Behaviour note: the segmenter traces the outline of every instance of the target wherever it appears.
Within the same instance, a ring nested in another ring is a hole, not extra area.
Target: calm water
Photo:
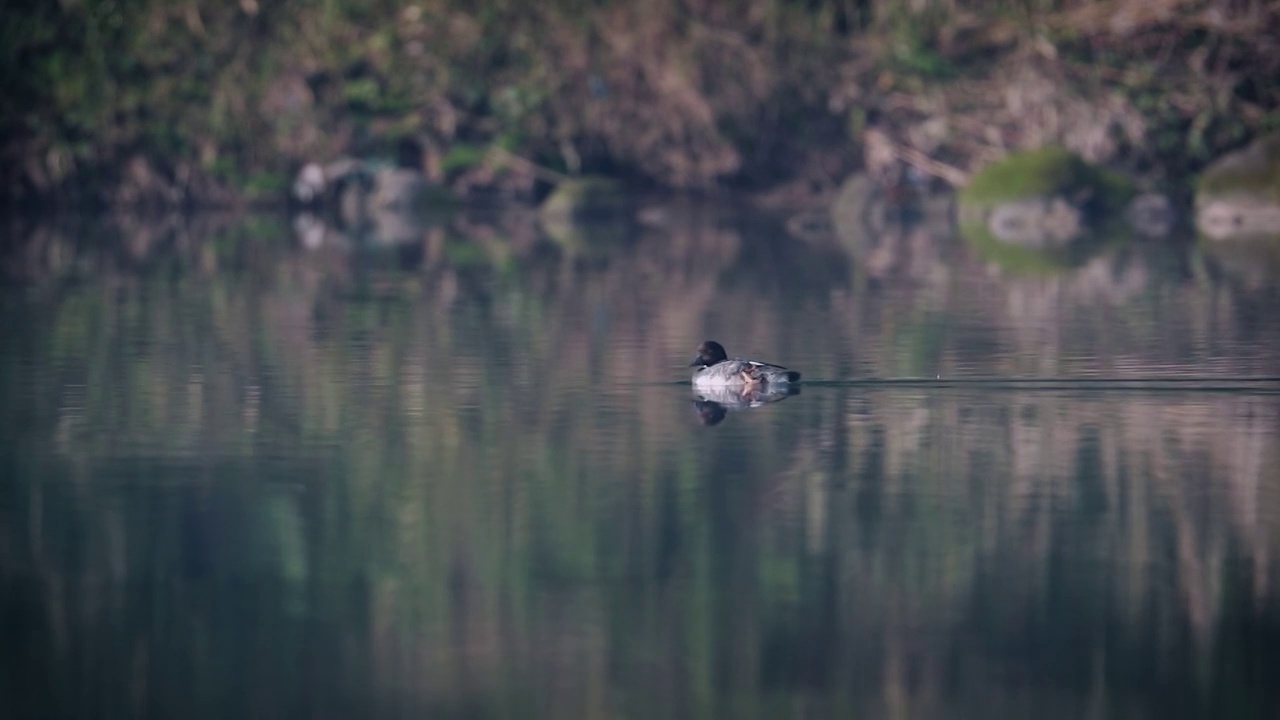
[[[100,222],[16,231],[5,245],[0,294],[0,699],[7,717],[429,717],[506,718],[1049,717],[1280,717],[1280,382],[1247,380],[1280,376],[1280,279],[1258,263],[1231,261],[1174,240],[1113,245],[1058,271],[1022,274],[978,255],[942,228],[891,226],[866,236],[787,232],[781,219],[675,205],[641,225],[607,224],[544,236],[526,213],[468,217],[409,232],[399,244],[295,232],[285,219]],[[684,365],[703,338],[802,370],[813,382],[798,395],[752,409],[693,402]],[[865,378],[929,378],[931,383],[874,384]]]

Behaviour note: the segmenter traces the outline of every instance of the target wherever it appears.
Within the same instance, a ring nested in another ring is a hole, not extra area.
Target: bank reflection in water
[[[123,714],[202,717],[307,715],[630,716],[1205,716],[1270,717],[1280,698],[1273,680],[1280,665],[1280,410],[1273,385],[1238,392],[821,386],[699,429],[683,379],[686,348],[710,333],[760,357],[784,357],[814,379],[944,375],[1112,377],[1276,375],[1275,289],[1213,270],[1127,253],[1116,270],[1027,277],[1007,273],[944,243],[937,252],[913,230],[910,260],[871,277],[835,243],[779,239],[779,226],[693,210],[661,226],[628,227],[609,248],[558,244],[502,222],[430,229],[409,246],[302,248],[261,228],[222,228],[206,239],[177,228],[129,251],[104,242],[70,264],[55,230],[6,265],[0,454],[0,604],[8,631],[3,673],[20,716]]]

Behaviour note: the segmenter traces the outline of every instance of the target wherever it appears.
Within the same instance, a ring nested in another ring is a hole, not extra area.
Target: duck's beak
[[[705,364],[700,355],[693,358],[693,360],[689,364],[690,367],[696,366],[700,366]]]

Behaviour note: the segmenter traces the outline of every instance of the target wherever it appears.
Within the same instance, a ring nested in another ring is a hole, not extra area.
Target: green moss
[[[558,245],[562,251],[569,255],[583,258],[598,257],[607,257],[616,252],[618,248],[627,242],[633,227],[628,219],[601,219],[583,222],[570,218],[560,219],[544,220],[541,226],[547,237]]]
[[[1093,182],[1097,185],[1103,211],[1110,215],[1121,213],[1138,193],[1135,184],[1128,178],[1118,173],[1097,166],[1089,166],[1093,176]]]
[[[1075,266],[1068,252],[1064,248],[1043,249],[1002,242],[991,233],[984,221],[979,219],[962,221],[959,226],[961,236],[975,247],[984,258],[1013,273],[1032,275],[1051,275],[1060,273]]]
[[[1280,201],[1280,133],[1259,139],[1243,150],[1227,155],[1204,172],[1197,183],[1200,194],[1218,196],[1238,193],[1251,194]]]
[[[455,268],[486,267],[490,264],[490,260],[483,248],[472,242],[462,241],[456,241],[445,244],[445,254],[450,264]]]
[[[429,219],[433,222],[440,219],[431,217],[437,213],[456,209],[459,204],[459,199],[449,187],[438,183],[425,181],[413,183],[411,188],[402,196],[402,202],[399,206],[399,211],[414,213],[417,219],[425,221]]]
[[[443,157],[441,163],[443,170],[448,173],[477,166],[484,158],[486,154],[486,149],[480,145],[468,143],[456,143],[450,147]]]
[[[556,189],[542,204],[540,211],[544,218],[562,216],[589,215],[604,212],[612,212],[624,207],[627,199],[619,183],[605,178],[582,178],[561,183]]]
[[[343,87],[344,96],[347,103],[353,109],[371,110],[377,106],[381,93],[378,83],[375,79],[366,77],[348,80]]]
[[[1078,171],[1079,159],[1068,151],[1058,148],[1048,148],[1040,150],[1014,154],[983,168],[960,193],[960,200],[965,203],[978,204],[988,204],[1027,197],[1042,196],[1055,193],[1072,184]]]
[[[597,252],[604,248],[609,248],[626,239],[631,220],[622,216],[623,211],[632,206],[620,183],[602,178],[584,178],[564,182],[545,200],[539,210],[542,229],[551,239],[575,254]]]
[[[259,198],[283,195],[289,186],[289,179],[280,173],[266,171],[251,173],[244,183],[243,190],[250,198]]]
[[[1201,236],[1198,240],[1197,250],[1205,257],[1211,259],[1213,265],[1235,279],[1257,287],[1270,285],[1280,270],[1280,238],[1257,238],[1238,240],[1230,242],[1215,241]]]
[[[1132,183],[1122,176],[1089,164],[1066,149],[1052,147],[1013,154],[984,168],[972,180],[960,193],[959,199],[962,204],[988,206],[992,204],[1026,198],[1058,195],[1073,197],[1084,191],[1093,191],[1102,202],[1105,210],[1119,210],[1133,197],[1135,190]]]
[[[437,211],[455,209],[459,206],[459,199],[450,188],[432,182],[421,194],[414,205],[415,209]]]
[[[1037,248],[1000,241],[988,228],[984,218],[962,217],[959,223],[960,235],[977,249],[984,258],[1015,274],[1038,275],[1052,275],[1080,266],[1093,257],[1103,252],[1113,251],[1127,244],[1132,239],[1132,232],[1118,213],[1102,222],[1086,236],[1062,247],[1050,248]]]

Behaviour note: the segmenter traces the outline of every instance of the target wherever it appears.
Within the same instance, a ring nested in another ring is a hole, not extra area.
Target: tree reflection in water
[[[946,232],[903,231],[911,261],[868,266],[846,243],[785,237],[780,221],[676,205],[665,224],[610,228],[603,246],[541,238],[526,217],[472,217],[421,229],[421,241],[384,248],[356,239],[299,244],[272,223],[40,229],[10,243],[4,266],[3,426],[0,532],[5,693],[20,716],[115,714],[185,716],[278,715],[673,716],[1191,716],[1218,713],[1267,718],[1278,707],[1280,524],[1280,412],[1273,385],[1238,392],[821,386],[703,430],[679,381],[686,347],[709,333],[763,357],[785,357],[812,379],[909,376],[1277,376],[1276,284],[1236,283],[1229,271],[1128,248],[1057,276],[1014,276],[959,248]]]

